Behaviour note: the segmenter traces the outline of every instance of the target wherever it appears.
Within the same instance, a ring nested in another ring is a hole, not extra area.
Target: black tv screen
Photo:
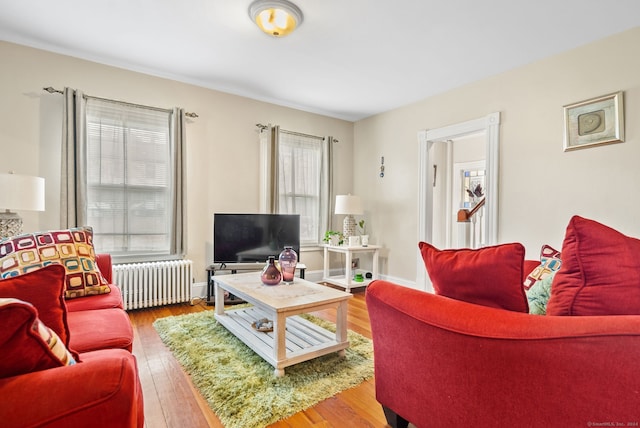
[[[278,256],[285,246],[292,246],[300,258],[300,216],[296,214],[238,214],[214,213],[214,242],[213,248],[215,264],[265,262],[269,256]]]

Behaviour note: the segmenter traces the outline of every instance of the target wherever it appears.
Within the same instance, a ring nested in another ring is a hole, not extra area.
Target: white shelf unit
[[[257,320],[264,318],[268,318],[272,316],[257,307],[252,307],[228,310],[222,315],[215,314],[216,320],[220,323],[265,360],[278,369],[283,370],[288,366],[303,362],[315,357],[344,350],[348,343],[338,341],[335,334],[299,316],[291,316],[286,318],[285,346],[285,356],[279,360],[276,354],[275,345],[277,337],[275,331],[269,332],[261,332],[254,329],[251,324]]]
[[[367,286],[372,281],[378,278],[379,251],[382,247],[377,245],[359,246],[340,246],[324,245],[324,260],[323,281],[340,287],[344,288],[346,292],[350,292],[351,288]],[[355,282],[352,277],[351,272],[351,266],[354,255],[364,253],[373,253],[372,268],[372,279],[366,279],[362,282]],[[345,275],[330,275],[330,253],[339,253],[345,255]]]

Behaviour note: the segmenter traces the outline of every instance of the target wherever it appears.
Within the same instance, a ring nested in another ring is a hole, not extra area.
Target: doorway
[[[418,136],[420,153],[419,192],[418,240],[432,243],[441,248],[452,247],[452,210],[453,192],[460,191],[453,188],[454,152],[456,147],[471,137],[476,141],[484,144],[484,158],[485,174],[484,181],[486,200],[482,222],[484,232],[483,245],[494,245],[497,241],[499,138],[500,112],[495,112],[481,118],[436,129],[419,131]],[[421,256],[418,250],[416,284],[418,288],[428,291],[433,291]],[[445,202],[436,204],[436,200]],[[442,173],[438,176],[438,168]],[[443,164],[442,159],[447,159]],[[438,163],[445,167],[439,167]]]

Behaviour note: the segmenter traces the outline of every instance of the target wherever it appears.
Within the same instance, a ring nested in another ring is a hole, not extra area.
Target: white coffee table
[[[351,294],[307,281],[296,277],[291,285],[266,286],[261,283],[259,273],[252,272],[233,275],[213,276],[215,292],[215,318],[221,324],[274,367],[276,376],[283,376],[286,367],[334,352],[344,356],[344,351],[349,345],[347,338],[347,302]],[[334,307],[337,312],[335,334],[297,315]],[[251,307],[228,310],[224,309],[224,294],[225,290],[252,304]],[[252,322],[265,318],[273,321],[273,332],[260,332],[252,327]]]

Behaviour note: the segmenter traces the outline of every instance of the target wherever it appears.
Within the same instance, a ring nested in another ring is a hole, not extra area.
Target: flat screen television
[[[272,255],[277,258],[286,245],[294,248],[300,260],[300,216],[296,214],[240,214],[214,213],[214,238],[213,242],[214,264],[243,263],[252,263],[256,262],[263,263]]]

